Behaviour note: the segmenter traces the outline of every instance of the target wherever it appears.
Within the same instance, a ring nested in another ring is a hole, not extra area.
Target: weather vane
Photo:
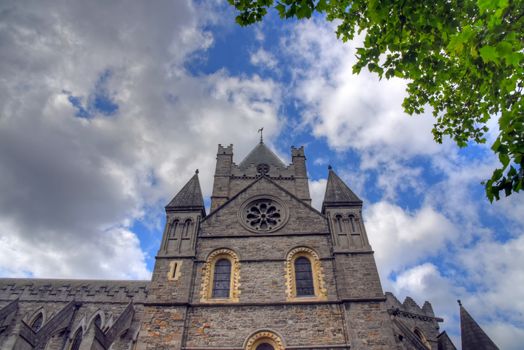
[[[258,132],[260,133],[260,143],[263,143],[263,127],[259,129],[258,128]]]

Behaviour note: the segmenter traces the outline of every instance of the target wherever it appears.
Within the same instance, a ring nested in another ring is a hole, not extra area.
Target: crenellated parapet
[[[409,344],[421,349],[437,349],[439,342],[439,322],[443,322],[443,318],[435,317],[431,304],[427,300],[421,308],[409,295],[402,303],[391,293],[386,291],[386,305],[388,313],[392,320],[393,330],[395,334],[396,341],[400,344]]]
[[[11,300],[18,299],[21,301],[68,301],[72,300],[98,302],[127,302],[131,299],[137,302],[143,302],[147,298],[150,281],[129,281],[89,280],[30,279],[0,279],[0,300]]]

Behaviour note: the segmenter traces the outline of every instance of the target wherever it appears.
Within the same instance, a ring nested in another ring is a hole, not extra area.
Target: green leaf
[[[508,155],[504,153],[500,153],[499,155],[499,159],[504,168],[505,168],[509,165],[510,159]]]
[[[480,55],[484,62],[486,63],[490,62],[494,62],[497,63],[498,61],[498,54],[496,48],[492,46],[486,45],[479,49]]]

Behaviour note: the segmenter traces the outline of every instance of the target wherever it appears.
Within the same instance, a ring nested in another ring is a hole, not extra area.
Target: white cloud
[[[431,136],[432,118],[426,115],[415,117],[409,117],[404,113],[400,105],[405,95],[406,82],[396,78],[380,81],[376,76],[364,71],[358,75],[352,74],[352,67],[356,60],[355,56],[357,44],[340,42],[334,33],[335,27],[331,24],[310,20],[295,26],[291,36],[281,45],[291,58],[302,64],[296,66],[296,87],[295,96],[307,107],[303,120],[311,126],[316,137],[325,137],[330,146],[339,150],[351,148],[358,149],[370,158],[363,161],[373,163],[378,159],[384,159],[388,157],[402,158],[419,154],[433,154],[439,151],[442,146],[436,145]]]
[[[260,48],[256,51],[250,54],[250,63],[256,66],[259,66],[270,69],[274,69],[277,65],[277,61],[273,54],[267,51],[262,48]]]
[[[312,206],[318,210],[321,210],[323,200],[324,200],[325,191],[326,189],[327,179],[320,179],[318,180],[310,180],[309,183],[310,194],[312,199]]]
[[[379,202],[370,206],[365,213],[366,227],[370,242],[375,252],[375,256],[379,270],[382,276],[387,278],[392,272],[399,272],[407,267],[417,263],[423,258],[436,255],[445,248],[446,242],[457,236],[457,228],[448,219],[431,207],[424,207],[412,213],[405,211],[401,208],[389,202]]]
[[[35,3],[29,6],[15,2],[1,5],[0,50],[1,54],[0,109],[0,239],[3,253],[0,268],[4,274],[54,277],[146,278],[145,258],[156,253],[157,245],[144,252],[130,227],[137,218],[151,218],[145,209],[153,207],[157,212],[183,185],[198,167],[205,196],[210,194],[217,143],[234,143],[238,158],[257,143],[256,131],[263,123],[268,141],[277,134],[281,123],[278,117],[280,98],[279,84],[257,76],[234,77],[224,70],[208,75],[193,76],[183,67],[187,60],[196,60],[213,42],[213,37],[202,29],[210,20],[189,1],[163,2],[149,4],[118,2],[109,3]],[[87,104],[103,89],[119,110],[109,116]],[[77,109],[69,101],[75,96],[84,109],[89,109],[90,119],[76,118]],[[107,75],[101,88],[101,76]]]

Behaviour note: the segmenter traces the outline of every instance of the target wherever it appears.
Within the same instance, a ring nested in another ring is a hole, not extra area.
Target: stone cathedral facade
[[[421,307],[408,297],[402,304],[392,294],[383,292],[362,216],[362,202],[333,170],[329,169],[326,192],[321,211],[314,209],[311,204],[304,148],[291,148],[291,164],[285,164],[262,141],[240,163],[234,163],[233,146],[218,146],[217,158],[210,212],[206,212],[197,172],[166,207],[167,218],[151,281],[42,280],[38,279],[0,279],[0,349],[141,349],[230,350],[335,349],[456,349],[447,334],[439,331],[439,321],[428,302]],[[472,319],[468,317],[470,338],[488,345],[489,339]]]

